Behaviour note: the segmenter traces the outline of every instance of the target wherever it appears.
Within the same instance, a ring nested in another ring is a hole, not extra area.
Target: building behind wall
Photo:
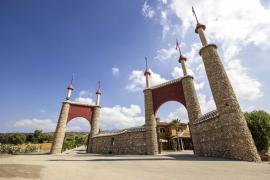
[[[160,151],[165,150],[177,150],[177,140],[178,138],[180,151],[181,150],[192,150],[193,148],[189,130],[188,125],[187,123],[179,123],[178,125],[172,124],[174,123],[162,122],[157,122],[157,132],[158,136],[159,148]]]

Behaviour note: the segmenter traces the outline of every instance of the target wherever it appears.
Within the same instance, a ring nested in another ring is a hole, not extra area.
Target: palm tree
[[[177,130],[181,122],[181,120],[177,118],[178,119],[174,119],[171,121],[171,125],[172,123],[176,128],[177,142],[177,149],[179,152],[180,148],[179,139],[179,135]]]

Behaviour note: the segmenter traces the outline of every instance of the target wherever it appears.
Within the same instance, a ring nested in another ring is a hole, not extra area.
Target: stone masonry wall
[[[133,155],[143,154],[141,155],[147,154],[146,149],[146,132],[144,131],[139,131],[135,132],[124,132],[116,134],[105,135],[101,134],[92,138],[91,144],[92,148],[92,153],[111,154],[135,154]]]
[[[236,115],[234,118],[234,113],[230,114],[227,114],[226,116],[217,114],[202,121],[195,122],[191,124],[192,128],[192,137],[193,143],[197,145],[194,146],[196,154],[200,156],[204,156],[219,157],[234,159],[241,160],[254,161],[254,157],[253,153],[245,149],[253,142],[246,142],[247,138],[248,129],[243,128]]]

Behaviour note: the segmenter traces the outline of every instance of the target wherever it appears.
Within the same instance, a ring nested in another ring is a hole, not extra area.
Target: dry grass
[[[43,143],[39,144],[24,144],[20,145],[20,148],[25,149],[27,145],[35,146],[39,151],[47,151],[51,149],[51,147],[52,143]]]

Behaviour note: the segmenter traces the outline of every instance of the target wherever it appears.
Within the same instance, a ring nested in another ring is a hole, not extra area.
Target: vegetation
[[[87,144],[88,136],[88,135],[77,135],[73,136],[68,136],[70,137],[66,136],[66,137],[63,144],[63,150],[66,150],[75,148],[79,146],[85,145]]]
[[[0,154],[3,153],[12,154],[27,153],[35,152],[37,150],[36,146],[30,145],[28,145],[24,148],[20,147],[22,146],[17,145],[5,144],[1,144],[0,142]]]
[[[44,133],[40,130],[35,130],[34,133],[6,133],[0,134],[0,143],[5,144],[15,144],[15,145],[27,143],[43,143],[52,142],[53,140],[53,133]]]
[[[249,128],[253,137],[254,140],[257,148],[260,152],[264,151],[268,151],[268,150],[270,146],[270,116],[267,112],[263,111],[253,111],[251,112],[247,112],[244,114]]]
[[[53,141],[53,133],[44,133],[40,130],[35,130],[34,133],[0,133],[0,154],[3,153],[15,154],[22,153],[26,153],[35,152],[39,150],[49,150]],[[67,132],[65,135],[65,139],[63,145],[63,149],[65,150],[75,148],[75,147],[83,145],[87,143],[88,135],[88,133],[84,132]]]

